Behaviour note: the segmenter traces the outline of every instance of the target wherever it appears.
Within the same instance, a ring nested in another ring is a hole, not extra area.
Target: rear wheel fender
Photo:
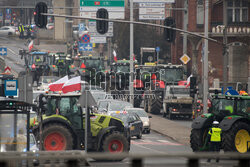
[[[193,121],[192,125],[192,129],[199,129],[209,127],[212,125],[213,120],[213,116],[207,117],[209,118],[204,118],[200,116],[198,117]]]
[[[238,122],[238,120],[243,122],[248,120],[243,118],[244,117],[238,116],[240,117],[232,117],[232,119],[228,119],[228,117],[226,117],[220,122],[220,126],[219,126],[222,130],[223,131],[228,131],[237,120]]]

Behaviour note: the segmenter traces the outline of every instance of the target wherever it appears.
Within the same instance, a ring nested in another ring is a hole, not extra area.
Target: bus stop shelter
[[[1,152],[10,151],[29,151],[30,149],[30,117],[30,111],[36,107],[35,105],[27,103],[28,102],[19,101],[15,99],[0,97],[0,148]]]

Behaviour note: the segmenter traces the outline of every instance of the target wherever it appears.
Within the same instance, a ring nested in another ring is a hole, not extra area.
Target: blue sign
[[[85,31],[85,27],[84,23],[80,23],[79,26],[79,32],[84,31]]]
[[[6,11],[6,15],[10,15],[11,13],[11,9],[7,8]]]
[[[0,56],[7,56],[7,48],[0,48]]]
[[[17,89],[18,85],[17,84],[17,80],[5,80],[4,85],[5,96],[17,96]]]
[[[227,87],[228,90],[225,92],[225,95],[239,95],[239,93],[231,87]]]
[[[88,44],[82,43],[78,43],[79,51],[92,51],[93,48],[92,43],[86,43]]]
[[[160,47],[157,47],[155,48],[156,52],[160,52]]]

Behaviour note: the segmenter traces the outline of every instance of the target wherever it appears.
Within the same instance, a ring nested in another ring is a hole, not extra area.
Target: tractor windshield
[[[129,65],[117,65],[116,70],[118,72],[129,72],[130,68],[129,70]]]
[[[29,57],[28,62],[29,60],[29,65],[35,64],[36,65],[42,65],[45,61],[46,63],[46,58],[44,54],[34,54],[30,56]]]
[[[244,99],[242,99],[238,101],[237,104],[237,114],[238,112],[241,116],[241,114],[246,115],[246,114],[250,115],[250,100]]]
[[[82,64],[83,62],[86,67],[87,68],[91,68],[92,70],[92,68],[97,70],[98,71],[105,69],[104,68],[104,66],[101,60],[99,59],[84,59],[83,61],[82,59]]]
[[[184,72],[182,68],[167,68],[165,69],[161,69],[160,72],[160,80],[162,80],[168,83],[169,82],[175,82],[173,83],[183,80],[183,74]]]
[[[215,98],[217,99],[213,99],[212,102],[213,112],[217,114],[221,111],[219,110],[230,110],[228,111],[232,114],[233,112],[234,100],[222,98]]]

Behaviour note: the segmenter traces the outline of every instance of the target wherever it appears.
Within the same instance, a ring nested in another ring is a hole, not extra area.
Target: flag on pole
[[[114,61],[117,62],[117,55],[115,50],[113,50]]]
[[[187,83],[186,87],[187,89],[190,85],[190,78],[192,77],[192,73],[187,79]]]
[[[81,90],[81,77],[79,76],[72,78],[67,81],[63,86],[62,89],[63,93],[67,93],[69,92]]]
[[[33,39],[29,44],[28,47],[30,52],[33,48]]]
[[[63,86],[68,80],[68,76],[66,74],[66,76],[58,80],[57,81],[50,84],[49,83],[49,87],[50,91],[61,91]]]

